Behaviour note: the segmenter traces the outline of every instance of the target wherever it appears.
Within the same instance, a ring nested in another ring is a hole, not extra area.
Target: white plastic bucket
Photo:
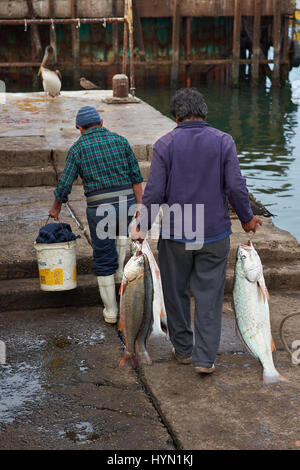
[[[48,291],[61,291],[73,289],[77,287],[76,266],[76,240],[68,242],[48,244],[39,244],[35,242],[34,244],[37,254],[40,284],[41,290]]]

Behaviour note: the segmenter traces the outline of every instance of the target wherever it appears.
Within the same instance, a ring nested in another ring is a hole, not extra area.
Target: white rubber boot
[[[117,283],[121,283],[122,281],[124,265],[126,255],[127,241],[127,237],[126,237],[121,236],[116,238],[116,247],[118,254],[118,263],[119,265],[117,270],[115,273],[115,282]]]
[[[104,305],[103,315],[104,319],[107,323],[116,323],[118,314],[118,307],[116,299],[115,286],[115,278],[114,274],[109,276],[98,276],[97,278],[99,287],[100,295]]]

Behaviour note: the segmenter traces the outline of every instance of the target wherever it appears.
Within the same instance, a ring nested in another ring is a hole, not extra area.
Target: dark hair
[[[85,130],[91,129],[89,128],[95,127],[101,124],[99,123],[101,122],[96,122],[98,123],[92,123],[85,125],[87,126],[83,126],[81,127]]]
[[[183,121],[190,118],[199,118],[206,119],[208,109],[204,99],[202,95],[199,91],[194,88],[183,88],[176,91],[171,101],[171,111],[172,115],[180,121]]]

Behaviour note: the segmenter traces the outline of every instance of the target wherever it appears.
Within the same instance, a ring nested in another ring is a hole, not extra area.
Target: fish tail
[[[138,355],[136,355],[137,365],[143,364],[148,365],[152,365],[152,361],[147,351],[145,350],[143,351],[138,353]]]
[[[289,380],[282,376],[278,373],[272,375],[266,374],[264,371],[263,376],[263,385],[267,386],[268,385],[277,384],[283,382],[289,382],[287,381]]]
[[[125,365],[129,365],[135,368],[136,367],[138,366],[138,362],[135,353],[129,353],[126,349],[123,355],[119,364],[119,367],[121,367]]]

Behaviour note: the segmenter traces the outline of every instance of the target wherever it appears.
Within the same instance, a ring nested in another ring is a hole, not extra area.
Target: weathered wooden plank
[[[234,0],[181,0],[181,15],[186,17],[191,16],[233,16],[234,8]],[[138,9],[141,17],[172,17],[173,5],[173,0],[137,0]],[[78,4],[78,15],[81,17],[107,17],[112,16],[112,5],[111,0],[81,0]],[[25,0],[0,0],[0,17],[5,18],[25,18],[27,11]],[[56,0],[56,16],[60,18],[67,18],[71,16],[70,0]],[[37,13],[41,18],[50,17],[48,0],[35,0]],[[282,14],[293,14],[296,4],[295,0],[281,0],[282,8]],[[242,15],[247,16],[253,15],[253,0],[243,0],[241,8]],[[272,0],[264,0],[262,7],[262,15],[272,16],[273,12]],[[124,0],[117,0],[117,15],[122,17]]]

